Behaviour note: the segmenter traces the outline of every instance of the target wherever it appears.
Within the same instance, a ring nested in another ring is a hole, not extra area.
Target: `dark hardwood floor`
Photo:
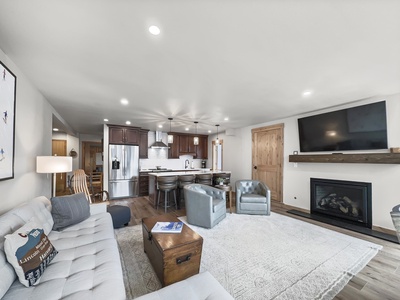
[[[356,275],[334,299],[350,300],[359,299],[400,299],[400,244],[393,243],[330,225],[309,219],[304,218],[287,213],[286,211],[294,208],[280,203],[272,202],[272,211],[284,215],[317,225],[358,238],[366,240],[383,246],[383,248],[368,264],[365,268]],[[141,218],[164,214],[164,209],[156,210],[150,203],[146,197],[141,197],[118,200],[110,200],[111,204],[119,204],[129,206],[133,215],[129,224],[131,226],[141,224]],[[177,216],[185,216],[185,208],[179,210],[169,209],[167,213]]]

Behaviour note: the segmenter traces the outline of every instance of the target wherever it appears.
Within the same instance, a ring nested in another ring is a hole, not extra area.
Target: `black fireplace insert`
[[[310,179],[311,187],[311,214],[321,215],[330,218],[346,222],[363,227],[372,228],[372,212],[371,189],[371,183],[325,179],[313,178]]]

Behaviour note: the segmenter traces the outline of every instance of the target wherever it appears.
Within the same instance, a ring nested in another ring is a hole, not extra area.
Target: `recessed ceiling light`
[[[228,121],[229,119],[230,118],[226,117],[225,116],[224,121]]]
[[[189,131],[189,128],[187,127],[186,126],[185,131]]]
[[[104,121],[104,122],[108,122],[109,120],[105,118]]]
[[[209,130],[208,129],[208,133],[211,133],[213,131]]]
[[[126,124],[129,125],[132,123],[130,121],[126,121]]]
[[[159,124],[161,125],[158,125],[159,128],[163,128],[163,125]]]
[[[57,128],[53,128],[53,131],[59,131],[59,129]]]
[[[305,91],[301,94],[305,97],[309,96],[314,92],[310,90],[307,90]]]
[[[150,26],[149,28],[149,32],[154,35],[158,35],[160,34],[160,30],[159,27],[152,25],[154,26]]]
[[[124,98],[120,100],[121,104],[124,105],[128,105],[129,101],[126,99]]]

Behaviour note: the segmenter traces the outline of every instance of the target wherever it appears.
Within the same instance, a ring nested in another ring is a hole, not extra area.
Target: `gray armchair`
[[[187,218],[188,223],[191,224],[202,227],[209,228],[213,227],[226,217],[226,200],[225,191],[213,187],[200,184],[189,184],[184,187],[184,195]]]
[[[263,182],[254,180],[240,180],[236,182],[236,210],[238,214],[245,214],[266,215],[270,215],[271,204],[270,199],[270,189]]]

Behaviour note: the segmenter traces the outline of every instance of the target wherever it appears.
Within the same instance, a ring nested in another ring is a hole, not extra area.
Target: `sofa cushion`
[[[90,207],[88,202],[84,193],[78,193],[78,194],[56,197],[51,198],[52,208],[51,212],[54,220],[53,230],[62,230],[72,225],[82,222],[90,216]]]
[[[6,234],[4,248],[8,261],[13,266],[20,282],[27,287],[39,283],[40,278],[45,270],[57,253],[56,249],[52,245],[44,231],[35,221],[33,221],[26,224],[12,234]]]

